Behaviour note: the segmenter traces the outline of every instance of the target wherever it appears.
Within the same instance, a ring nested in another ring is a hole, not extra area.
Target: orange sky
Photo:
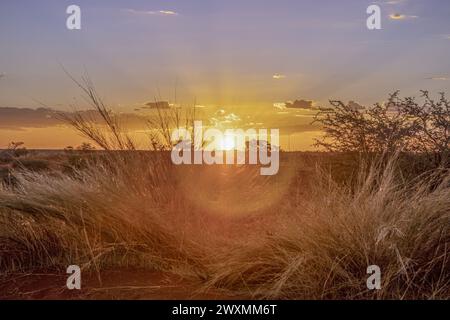
[[[211,0],[138,0],[77,0],[82,13],[81,30],[67,30],[66,2],[47,0],[25,2],[2,0],[0,4],[0,41],[2,45],[0,57],[0,149],[13,140],[23,140],[29,148],[59,148],[80,143],[84,139],[39,113],[3,109],[20,107],[37,108],[45,105],[57,110],[68,110],[72,105],[84,110],[88,107],[79,90],[62,68],[78,79],[88,73],[105,102],[117,112],[143,114],[146,103],[156,100],[164,100],[176,104],[203,106],[208,125],[227,124],[233,127],[259,127],[280,129],[282,145],[285,149],[309,149],[318,128],[310,125],[312,109],[318,106],[327,106],[330,98],[367,106],[382,101],[396,89],[404,96],[417,96],[422,88],[434,93],[450,90],[450,1],[427,0],[377,1],[381,9],[382,30],[368,30],[366,25],[368,2],[358,0],[324,1],[292,0],[263,1]],[[301,108],[286,108],[285,102],[299,100]]]

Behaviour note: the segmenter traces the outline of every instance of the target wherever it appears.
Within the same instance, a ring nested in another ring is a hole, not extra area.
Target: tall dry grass
[[[244,227],[239,223],[246,218],[231,218],[238,233],[225,236],[216,232],[207,232],[208,223],[198,208],[177,192],[178,184],[170,173],[170,164],[155,166],[155,160],[144,153],[119,153],[72,175],[24,172],[18,175],[16,187],[3,187],[0,192],[0,267],[3,272],[27,271],[39,268],[64,268],[70,264],[79,264],[85,269],[97,273],[100,279],[102,269],[140,267],[167,271],[201,279],[206,290],[212,287],[257,298],[358,299],[403,299],[407,298],[430,299],[446,299],[450,297],[449,253],[450,233],[450,174],[444,171],[413,182],[402,182],[396,174],[395,161],[391,161],[385,166],[373,166],[361,176],[360,182],[351,189],[335,183],[322,173],[315,173],[311,183],[293,183],[289,193],[290,200],[282,199],[274,206],[278,212],[265,211],[265,215],[277,217],[268,223],[264,218],[254,219]],[[382,272],[382,290],[368,290],[366,286],[366,267],[373,264],[378,265]],[[242,188],[247,181],[240,182]]]
[[[389,160],[386,166],[372,165],[368,172],[362,169],[358,185],[352,190],[337,184],[323,176],[315,176],[317,182],[310,185],[311,190],[291,207],[282,222],[283,226],[277,233],[262,236],[256,241],[246,243],[217,257],[217,262],[211,269],[212,276],[206,286],[222,287],[260,298],[311,299],[450,299],[450,173],[441,172],[410,182],[399,183],[394,160]],[[366,283],[368,276],[366,270],[369,265],[379,265],[382,273],[382,290],[368,290]],[[305,187],[297,184],[297,188]]]
[[[14,186],[3,186],[0,192],[0,268],[4,271],[20,271],[36,268],[62,267],[72,264],[79,264],[86,268],[99,272],[102,268],[115,267],[130,267],[169,268],[182,265],[183,261],[194,261],[198,249],[186,239],[182,239],[172,229],[173,212],[185,209],[171,199],[174,191],[164,168],[168,164],[161,159],[155,159],[156,155],[140,153],[133,154],[111,153],[104,158],[90,163],[87,169],[77,170],[70,175],[52,172],[48,173],[22,172],[15,176],[16,182]],[[177,250],[183,240],[184,250]],[[178,263],[170,263],[174,259]]]
[[[193,201],[191,196],[210,189],[221,195],[230,184],[199,185],[215,179],[199,179],[200,175],[191,168],[174,168],[166,152],[136,152],[134,145],[88,83],[84,91],[107,123],[100,129],[92,122],[77,115],[68,122],[105,149],[81,168],[74,168],[71,173],[21,171],[15,173],[15,184],[0,187],[0,269],[3,274],[53,268],[64,269],[71,264],[77,264],[101,277],[102,269],[140,267],[171,272],[203,281],[203,290],[213,288],[257,298],[358,299],[450,299],[449,247],[450,243],[450,172],[443,170],[426,174],[412,181],[404,181],[398,173],[396,158],[360,167],[359,180],[346,187],[333,181],[327,171],[311,170],[306,178],[294,172],[304,164],[290,163],[280,169],[280,174],[286,167],[294,168],[287,179],[274,177],[261,183],[256,176],[247,173],[258,171],[248,167],[231,169],[232,185],[237,191],[210,201]],[[220,205],[221,214],[237,206],[248,189],[252,191],[247,201],[263,204],[269,197],[269,204],[250,214],[231,217],[214,215]],[[379,265],[382,273],[382,286],[380,290],[368,290],[366,269],[371,264]],[[161,133],[164,138],[172,125],[164,121]],[[223,167],[217,167],[217,178],[223,179]]]

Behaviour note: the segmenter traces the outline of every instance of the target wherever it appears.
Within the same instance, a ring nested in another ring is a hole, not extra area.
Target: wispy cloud
[[[126,9],[126,11],[132,14],[141,15],[148,15],[167,16],[175,16],[179,15],[177,12],[169,10],[162,10],[154,11],[140,10],[130,9]]]
[[[0,72],[0,79],[6,76],[6,74],[2,72]]]
[[[450,79],[446,76],[432,76],[434,77],[429,77],[424,79],[429,80],[442,81],[446,81]]]
[[[393,13],[395,14],[390,14],[389,17],[392,20],[405,20],[418,18],[418,16],[414,15],[408,15],[397,13]]]
[[[227,113],[227,111],[223,109],[218,109],[209,120],[210,124],[215,127],[219,127],[223,125],[238,122],[242,120],[239,115],[236,114],[232,112],[231,113]]]
[[[282,74],[274,74],[272,77],[272,78],[277,80],[286,78],[286,76]]]
[[[167,15],[177,15],[179,14],[173,11],[161,10],[157,12],[160,14]]]
[[[383,1],[376,1],[373,3],[385,6],[394,6],[399,5],[406,4],[408,0],[387,0]]]
[[[404,3],[408,0],[389,0],[391,1],[387,1],[383,2],[384,4],[395,5],[403,3]]]

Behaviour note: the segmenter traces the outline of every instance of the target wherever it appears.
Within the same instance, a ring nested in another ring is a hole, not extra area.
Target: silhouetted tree
[[[95,150],[95,148],[91,143],[87,142],[83,142],[80,146],[77,147],[78,150],[84,151],[88,151]]]
[[[324,147],[327,151],[368,153],[377,152],[409,151],[430,154],[434,154],[436,165],[448,165],[449,155],[450,104],[443,93],[440,94],[440,99],[436,101],[432,100],[427,91],[421,91],[425,101],[420,105],[413,97],[400,98],[398,91],[389,96],[389,100],[384,103],[377,103],[373,107],[360,110],[354,108],[349,104],[345,104],[340,101],[330,101],[331,107],[321,109],[315,116],[314,122],[318,122],[322,125],[324,133],[323,137],[316,140],[315,146]]]
[[[377,103],[372,108],[364,109],[356,109],[350,104],[345,104],[340,101],[330,101],[331,108],[320,108],[320,110],[315,116],[314,122],[318,122],[323,126],[324,136],[320,139],[316,139],[316,146],[321,146],[329,151],[346,152],[364,152],[362,153],[389,151],[400,149],[404,149],[407,145],[408,137],[415,131],[415,124],[408,119],[403,115],[398,107],[398,92],[390,95],[389,100],[385,103]]]
[[[26,147],[24,147],[25,143],[23,142],[10,142],[8,146],[8,151],[11,155],[15,157],[19,157],[26,154],[27,152]]]
[[[421,152],[433,155],[435,162],[444,166],[449,165],[450,145],[450,101],[445,97],[445,93],[440,93],[439,100],[433,100],[430,96],[428,91],[421,91],[425,100],[422,106],[415,102],[413,98],[405,98],[401,106],[401,111],[403,116],[413,120],[416,128],[414,136],[411,136],[411,144],[410,149]]]

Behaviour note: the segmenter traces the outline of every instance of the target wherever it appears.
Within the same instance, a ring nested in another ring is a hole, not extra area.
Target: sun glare
[[[236,146],[235,141],[235,137],[231,135],[225,135],[218,145],[218,149],[227,151],[235,149]]]

